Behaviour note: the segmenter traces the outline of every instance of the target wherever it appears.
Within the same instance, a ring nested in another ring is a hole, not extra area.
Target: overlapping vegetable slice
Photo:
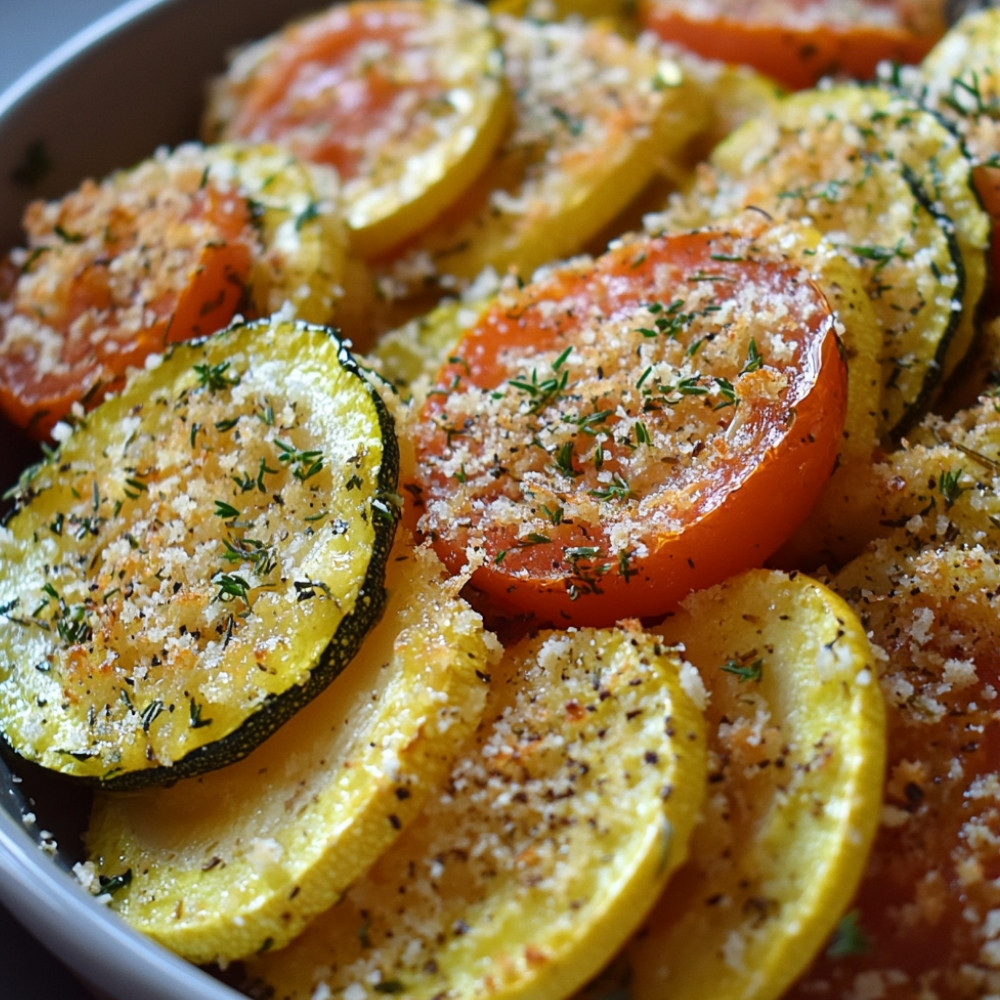
[[[579,252],[650,182],[664,158],[679,148],[698,126],[698,92],[687,85],[676,63],[661,56],[655,48],[631,43],[604,26],[573,21],[544,23],[498,15],[509,87],[515,99],[513,125],[496,155],[471,188],[432,227],[400,255],[386,259],[377,272],[388,294],[403,298],[474,279],[487,267],[503,272],[512,267],[525,277],[542,264]]]
[[[704,173],[694,190],[672,206],[668,215],[674,228],[700,225],[752,205],[777,220],[804,219],[826,234],[845,257],[860,267],[883,330],[882,432],[898,430],[914,420],[968,349],[974,335],[977,308],[984,289],[989,223],[971,187],[970,164],[956,137],[934,116],[906,99],[877,88],[848,85],[792,94],[770,116],[749,122],[712,152],[713,171]]]
[[[703,820],[692,839],[692,855],[629,948],[632,994],[638,1000],[754,997],[758,1000],[777,997],[805,969],[843,913],[860,878],[880,815],[885,746],[885,716],[874,653],[859,620],[843,600],[807,576],[755,570],[690,597],[680,612],[657,629],[666,641],[682,644],[685,656],[700,670],[709,692],[709,797]]]
[[[833,467],[844,423],[846,377],[829,302],[799,265],[739,233],[695,233],[625,241],[598,259],[555,269],[532,284],[502,293],[463,337],[427,397],[417,431],[417,478],[424,511],[420,523],[453,571],[470,562],[473,581],[495,605],[558,623],[610,624],[620,617],[663,614],[689,591],[766,559],[807,513]]]
[[[905,72],[896,66],[887,82],[893,86],[900,87],[931,108],[957,131],[973,163],[973,176],[976,189],[992,221],[992,270],[994,281],[1000,273],[1000,171],[996,159],[1000,141],[1000,130],[996,110],[1000,95],[1000,74],[997,67],[1000,54],[1000,11],[989,6],[967,12],[944,36],[918,67]]]
[[[251,995],[304,998],[339,995],[363,998],[399,992],[413,998],[539,998],[568,995],[614,954],[684,855],[705,787],[703,723],[696,699],[703,692],[694,672],[649,634],[625,628],[544,633],[513,646],[493,669],[486,715],[473,748],[459,760],[444,787],[373,868],[289,947],[247,962]]]
[[[338,178],[333,170],[295,158],[286,150],[267,144],[255,145],[223,144],[205,148],[209,179],[238,186],[245,191],[262,246],[252,261],[244,306],[250,318],[268,316],[290,307],[296,319],[315,324],[329,324],[335,317],[343,294],[348,240]]]
[[[471,182],[492,155],[509,118],[500,49],[489,15],[481,6],[461,0],[354,0],[301,20],[241,51],[214,87],[202,131],[207,139],[280,142],[305,160],[332,164],[342,177],[347,220],[354,248],[365,256],[385,251],[424,227]]]
[[[163,363],[134,377],[120,395],[108,398],[23,485],[14,514],[0,531],[0,715],[3,737],[22,756],[61,773],[119,786],[174,779],[220,765],[250,750],[327,684],[352,656],[382,606],[385,561],[395,528],[398,455],[392,418],[341,342],[326,329],[284,320],[236,326],[203,341],[177,345]]]
[[[105,793],[97,797],[86,839],[96,878],[120,885],[110,903],[132,925],[193,962],[230,961],[289,942],[313,915],[331,905],[392,841],[447,774],[452,760],[476,727],[484,706],[493,642],[429,551],[412,548],[405,537],[392,551],[386,582],[389,594],[386,611],[344,673],[272,737],[243,761],[165,789],[150,789],[128,795]]]
[[[997,921],[1000,827],[1000,785],[996,758],[1000,730],[995,703],[1000,677],[1000,632],[996,610],[1000,568],[995,540],[988,548],[959,536],[951,543],[921,546],[899,533],[877,544],[837,576],[835,583],[856,605],[865,627],[884,651],[880,672],[888,710],[889,747],[881,825],[857,894],[825,953],[789,995],[797,1000],[823,993],[836,996],[878,995],[888,1000],[924,995],[945,998],[987,997],[1000,987],[1000,926]]]
[[[695,4],[682,0],[639,0],[638,15],[643,26],[658,33],[664,40],[683,45],[709,59],[748,64],[793,88],[809,87],[825,75],[840,74],[864,79],[872,77],[881,61],[917,62],[925,55],[943,31],[943,18],[934,5],[915,5],[882,0],[854,3],[814,0],[795,2],[724,0]]]
[[[31,204],[25,215],[26,241],[0,269],[0,408],[15,422],[41,439],[79,402],[93,407],[107,391],[120,388],[126,372],[171,343],[221,330],[239,309],[260,317],[290,301],[303,319],[328,323],[333,311],[333,290],[341,281],[345,243],[335,175],[294,162],[287,154],[268,149],[210,149],[189,143],[96,182],[88,181],[58,201]]]

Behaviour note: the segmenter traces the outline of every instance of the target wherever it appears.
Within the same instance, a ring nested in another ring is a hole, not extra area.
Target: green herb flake
[[[938,479],[938,489],[944,500],[946,509],[950,509],[958,500],[962,494],[972,488],[969,484],[962,484],[961,479],[964,473],[964,468],[955,470],[946,470],[941,473]]]
[[[99,875],[99,883],[101,894],[112,895],[128,887],[132,880],[132,871],[130,868],[117,875],[111,876]]]
[[[827,956],[832,959],[837,959],[866,954],[871,950],[871,941],[860,925],[860,914],[858,910],[854,909],[845,914],[837,925],[826,951]]]
[[[210,718],[204,718],[202,714],[203,710],[203,706],[196,702],[192,697],[190,701],[189,722],[190,728],[195,729],[202,728],[211,725],[213,720]]]
[[[731,659],[722,665],[722,670],[735,676],[742,682],[758,682],[762,680],[764,663],[762,659],[758,658],[749,663],[742,662],[736,659]]]
[[[212,392],[221,391],[239,384],[241,376],[229,374],[230,362],[225,361],[215,365],[203,364],[195,364],[193,367],[198,377],[198,386]]]

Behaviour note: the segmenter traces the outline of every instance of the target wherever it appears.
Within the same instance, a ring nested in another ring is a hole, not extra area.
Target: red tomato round
[[[93,406],[109,391],[119,387],[128,368],[141,366],[149,354],[163,350],[166,344],[213,332],[229,323],[244,297],[255,239],[246,200],[236,192],[204,183],[189,191],[165,188],[152,191],[126,181],[100,185],[90,180],[59,202],[33,204],[26,214],[27,246],[11,255],[0,277],[0,410],[35,437],[43,439],[77,401]]]
[[[686,594],[766,559],[808,512],[834,465],[846,410],[846,371],[828,301],[803,271],[785,260],[762,256],[747,237],[701,233],[640,239],[615,248],[592,264],[568,265],[519,290],[503,293],[462,338],[423,407],[417,430],[416,491],[422,503],[420,526],[452,571],[473,565],[472,584],[502,608],[554,622],[596,625],[665,613]]]
[[[319,15],[295,23],[280,34],[254,73],[233,118],[225,127],[227,136],[282,143],[302,159],[334,165],[345,182],[376,169],[381,155],[410,131],[433,99],[446,103],[450,84],[440,79],[435,67],[434,20],[433,5],[411,0],[362,2],[338,5]]]
[[[924,22],[914,23],[909,8],[897,0],[888,0],[848,5],[832,0],[714,0],[708,4],[691,5],[690,0],[640,0],[640,22],[665,40],[679,44],[706,58],[751,66],[793,90],[811,86],[825,75],[840,74],[859,79],[871,78],[881,60],[912,64],[923,58],[945,29],[939,16],[926,15]]]
[[[906,1000],[919,995],[951,1000],[988,995],[997,974],[997,895],[1000,882],[1000,770],[1000,726],[995,701],[1000,682],[1000,656],[995,609],[995,564],[981,575],[976,564],[985,560],[973,550],[945,566],[949,553],[925,551],[914,559],[892,593],[863,598],[858,605],[866,628],[887,654],[882,680],[888,708],[888,758],[882,822],[857,894],[837,934],[789,996],[789,1000],[856,995],[861,982],[878,988],[883,1000]]]

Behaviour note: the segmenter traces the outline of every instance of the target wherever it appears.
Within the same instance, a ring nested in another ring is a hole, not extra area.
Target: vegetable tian
[[[61,843],[81,883],[138,930],[253,997],[358,1000],[385,994],[424,998],[984,998],[1000,995],[1000,616],[1000,323],[997,319],[1000,11],[941,4],[784,2],[348,0],[250,42],[207,89],[201,136],[25,212],[25,240],[0,265],[0,410],[44,452],[10,490],[0,537],[0,737],[13,767],[87,789],[90,814],[80,845]]]

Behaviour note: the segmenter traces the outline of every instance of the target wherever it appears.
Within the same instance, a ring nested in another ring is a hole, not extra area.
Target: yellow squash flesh
[[[418,13],[421,30],[413,33],[411,47],[392,59],[393,86],[412,87],[413,101],[403,122],[394,122],[363,151],[361,173],[343,181],[344,210],[353,249],[365,258],[381,254],[425,228],[480,173],[498,146],[510,117],[510,99],[505,85],[498,37],[488,12],[478,4],[456,0],[399,0],[393,4],[355,3],[356,16],[392,17],[393,7]],[[214,82],[202,130],[207,141],[241,139],[232,123],[232,117],[282,44],[284,33],[310,27],[308,18],[241,50],[225,75]],[[436,82],[430,94],[426,93],[428,78]],[[358,64],[366,57],[359,46]]]
[[[410,998],[550,998],[569,994],[609,960],[641,918],[683,857],[704,790],[703,725],[700,710],[684,691],[682,663],[650,635],[629,629],[583,630],[524,639],[493,669],[489,705],[474,747],[459,760],[444,788],[369,872],[286,949],[248,962],[249,981],[284,998],[348,995],[360,999],[398,992]]]
[[[658,630],[668,642],[683,644],[685,655],[699,668],[709,690],[709,796],[703,821],[692,837],[692,859],[676,877],[629,949],[634,1000],[764,1000],[777,997],[800,974],[837,924],[859,880],[879,817],[886,746],[884,709],[870,646],[858,618],[837,595],[806,577],[756,569],[693,597]]]
[[[427,281],[471,281],[489,267],[501,273],[514,268],[525,278],[540,265],[581,251],[652,181],[664,156],[679,148],[700,125],[700,103],[674,62],[660,57],[656,49],[629,42],[603,26],[576,22],[542,23],[498,15],[509,87],[515,98],[513,125],[489,165],[466,193],[398,259],[389,260],[379,267],[380,277],[401,296],[424,291]]]
[[[333,169],[300,161],[287,152],[269,145],[224,144],[205,148],[214,178],[238,180],[252,202],[265,251],[254,262],[250,277],[250,298],[258,315],[272,315],[290,304],[297,319],[316,324],[328,324],[335,315],[345,277],[348,237],[339,179]]]

